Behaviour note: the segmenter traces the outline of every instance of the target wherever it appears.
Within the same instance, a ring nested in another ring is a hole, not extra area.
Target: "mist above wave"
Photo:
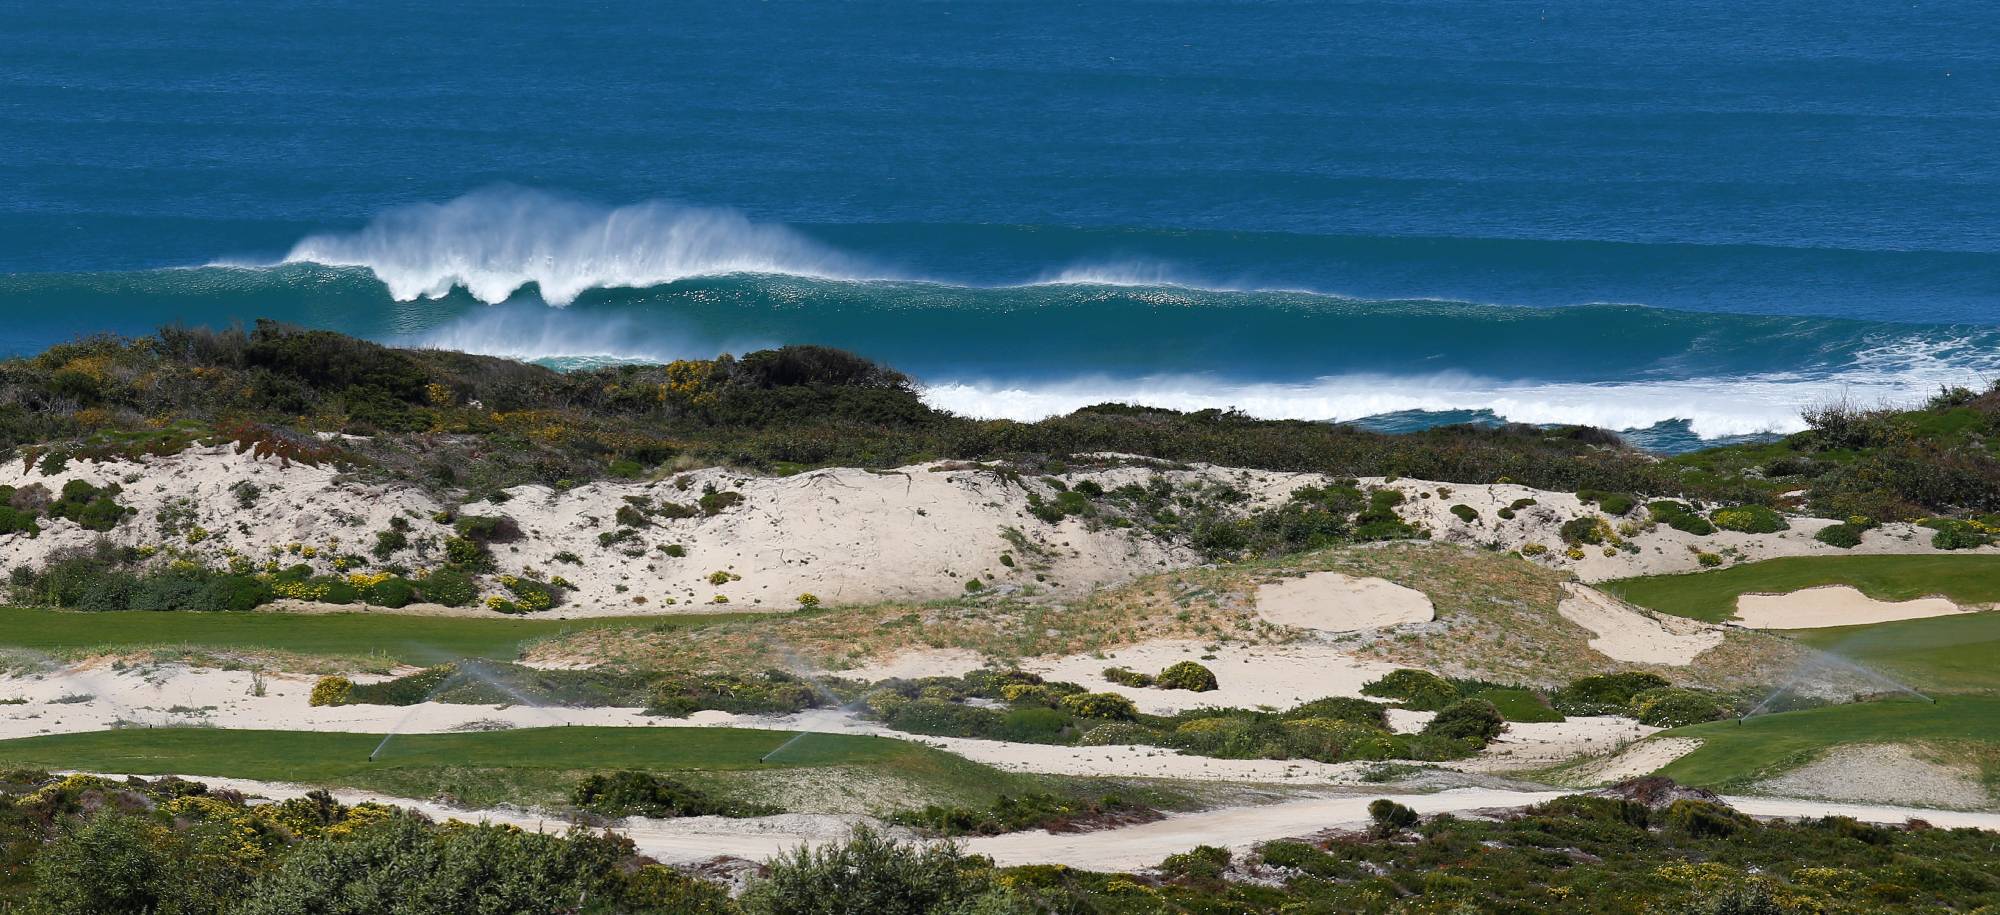
[[[611,208],[531,189],[493,187],[441,203],[412,205],[387,211],[356,232],[312,235],[296,243],[284,261],[367,268],[398,301],[442,297],[458,286],[488,304],[502,302],[532,283],[546,303],[565,306],[589,288],[650,287],[693,277],[743,273],[774,273],[837,279],[860,279],[864,273],[851,257],[819,245],[784,226],[756,223],[736,211],[681,206],[655,201]]]

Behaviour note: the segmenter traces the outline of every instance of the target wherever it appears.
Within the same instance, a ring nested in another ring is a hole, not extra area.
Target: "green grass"
[[[1734,617],[1736,598],[1744,593],[1785,593],[1822,585],[1849,585],[1876,599],[1898,601],[1940,595],[1964,604],[2000,603],[2000,555],[1923,555],[1915,556],[1826,556],[1782,558],[1743,564],[1712,572],[1631,578],[1605,582],[1601,587],[1635,604],[1671,614],[1717,623]]]
[[[1806,764],[1827,749],[1844,744],[1923,742],[1972,748],[1981,763],[1985,780],[1990,784],[2000,778],[1994,767],[2000,742],[2000,698],[1956,695],[1940,697],[1936,704],[1913,700],[1891,700],[1830,706],[1815,709],[1758,716],[1742,722],[1728,720],[1669,730],[1664,734],[1702,739],[1702,747],[1668,765],[1659,773],[1686,784],[1735,791],[1761,779]]]
[[[1874,669],[1920,690],[2000,693],[2000,612],[1977,613],[1846,627],[1791,631],[1786,634],[1801,642]]]
[[[1493,688],[1474,693],[1472,698],[1485,699],[1493,704],[1505,720],[1512,722],[1560,722],[1566,720],[1564,716],[1544,703],[1539,696],[1530,690]]]
[[[827,768],[840,777],[856,771],[891,777],[912,789],[907,801],[919,805],[934,799],[989,801],[1001,792],[1020,791],[1026,780],[914,742],[868,736],[721,728],[565,727],[474,733],[397,735],[373,763],[367,758],[383,740],[380,734],[178,728],[134,729],[59,735],[0,741],[0,767],[63,769],[146,776],[231,777],[362,789],[415,798],[447,794],[475,807],[503,803],[558,804],[577,780],[590,771],[639,769],[678,774],[722,789],[783,773]]]
[[[168,646],[224,650],[271,651],[327,657],[384,657],[400,663],[427,665],[461,656],[513,661],[527,642],[597,628],[695,627],[743,619],[757,614],[691,614],[562,620],[437,617],[362,612],[325,614],[118,612],[96,613],[0,607],[0,646],[54,654],[98,650],[119,650]]]

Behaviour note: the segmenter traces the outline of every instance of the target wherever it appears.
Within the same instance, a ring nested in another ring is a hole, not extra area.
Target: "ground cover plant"
[[[1904,555],[1786,557],[1742,564],[1714,571],[1620,579],[1599,586],[1633,603],[1662,612],[1716,623],[1734,617],[1736,598],[1748,593],[1785,593],[1825,585],[1849,585],[1878,600],[1899,601],[1936,595],[1964,604],[2000,603],[2000,556]]]

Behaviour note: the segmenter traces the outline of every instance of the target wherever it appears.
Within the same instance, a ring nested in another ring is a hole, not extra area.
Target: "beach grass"
[[[1701,739],[1703,746],[1661,769],[1659,773],[1683,783],[1725,791],[1741,791],[1756,782],[1809,763],[1833,747],[1855,744],[1921,744],[1947,751],[1954,750],[1980,765],[1985,783],[2000,783],[2000,697],[1945,695],[1934,703],[1915,699],[1895,699],[1828,706],[1813,709],[1712,722],[1665,731],[1664,736]]]
[[[240,778],[372,791],[402,797],[449,797],[469,806],[562,804],[575,783],[589,773],[625,769],[660,772],[730,795],[760,796],[776,781],[826,774],[829,782],[876,779],[894,782],[904,803],[989,801],[1003,792],[1019,792],[1033,777],[1011,775],[914,742],[872,736],[722,728],[561,727],[461,733],[396,735],[384,745],[382,734],[194,728],[149,728],[56,735],[0,741],[0,767],[78,770],[123,775]]]
[[[2000,603],[2000,555],[1872,555],[1789,557],[1742,564],[1716,571],[1630,578],[1605,582],[1599,586],[1637,605],[1675,615],[1716,623],[1734,617],[1737,597],[1744,594],[1785,593],[1825,585],[1849,585],[1874,598],[1893,602],[1938,595],[1962,604]]]
[[[1810,646],[1879,671],[1919,690],[2000,693],[2000,612],[1983,612],[1854,626],[1792,631],[1786,634]]]
[[[163,648],[285,653],[312,657],[381,658],[401,664],[427,665],[461,657],[515,660],[528,643],[598,629],[673,630],[730,622],[757,614],[687,614],[559,620],[428,616],[365,612],[308,614],[266,612],[216,613],[126,611],[100,613],[0,607],[0,647],[63,655]]]

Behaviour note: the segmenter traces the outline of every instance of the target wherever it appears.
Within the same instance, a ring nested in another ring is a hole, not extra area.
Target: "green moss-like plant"
[[[1212,691],[1218,688],[1218,682],[1213,672],[1204,666],[1194,661],[1182,661],[1167,667],[1155,678],[1154,685],[1161,689],[1200,692]]]

